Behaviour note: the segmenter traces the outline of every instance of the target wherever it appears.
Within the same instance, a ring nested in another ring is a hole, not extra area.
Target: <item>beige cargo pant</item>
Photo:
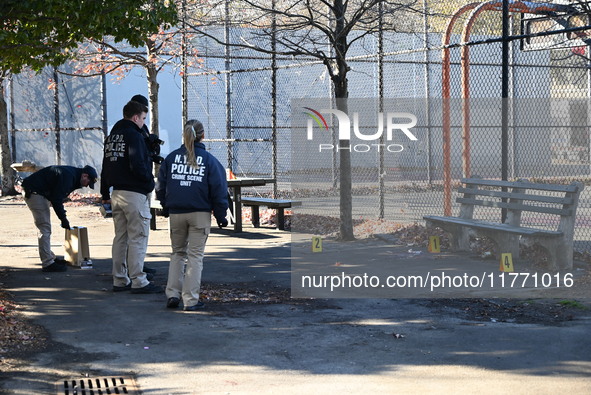
[[[54,263],[56,256],[51,249],[51,235],[52,231],[51,226],[51,209],[51,203],[44,197],[37,194],[31,194],[29,198],[25,198],[25,201],[33,216],[34,222],[38,230],[38,251],[43,267],[46,267]]]
[[[211,228],[211,212],[192,212],[181,214],[170,214],[169,223],[172,252],[170,263],[166,293],[167,298],[175,297],[183,300],[184,306],[194,306],[199,302],[199,298],[205,246]]]
[[[123,190],[114,190],[111,196],[112,211],[115,233],[112,246],[113,280],[114,286],[126,286],[131,280],[132,288],[140,288],[150,284],[143,270],[145,257],[147,249],[149,233],[149,224],[151,217],[149,203],[149,195]]]

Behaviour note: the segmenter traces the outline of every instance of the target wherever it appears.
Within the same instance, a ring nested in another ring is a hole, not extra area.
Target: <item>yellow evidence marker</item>
[[[510,253],[502,253],[501,256],[500,267],[500,271],[505,272],[513,272],[514,270],[512,258],[512,254]]]
[[[313,236],[315,237],[312,237],[312,252],[322,252],[322,238],[317,236]]]
[[[432,253],[440,253],[440,243],[439,236],[429,236],[429,238],[428,251]]]

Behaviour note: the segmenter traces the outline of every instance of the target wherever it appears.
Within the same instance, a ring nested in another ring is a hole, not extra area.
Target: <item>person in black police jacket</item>
[[[148,111],[147,107],[135,101],[129,101],[123,108],[123,119],[117,122],[105,140],[101,179],[101,193],[104,204],[111,204],[115,233],[112,248],[113,280],[113,291],[117,292],[129,290],[133,293],[156,293],[163,292],[162,288],[149,281],[143,269],[149,234],[150,210],[150,195],[154,188],[152,165],[144,138],[141,131]]]
[[[172,252],[166,289],[167,308],[177,308],[182,298],[185,312],[204,308],[204,303],[199,298],[205,246],[211,228],[212,212],[220,228],[228,225],[226,214],[228,206],[225,170],[218,160],[206,150],[202,141],[205,135],[202,123],[196,120],[188,120],[183,131],[183,146],[169,154],[161,165],[156,188],[156,197],[161,202],[165,215],[169,215]]]
[[[144,96],[140,94],[138,94],[133,96],[130,100],[133,101],[137,102],[144,105],[148,110],[149,108],[149,103],[148,99]],[[148,140],[150,135],[149,130],[145,122],[141,129],[142,134],[146,142]],[[156,272],[156,270],[144,264],[144,272],[150,274],[154,275]]]
[[[25,201],[33,216],[35,225],[38,229],[38,239],[39,255],[42,262],[42,271],[47,272],[61,272],[67,270],[66,261],[57,258],[51,249],[51,235],[50,208],[51,206],[61,222],[61,227],[65,229],[71,229],[63,204],[64,199],[74,190],[84,187],[94,188],[94,184],[97,180],[97,171],[92,167],[87,165],[83,169],[70,166],[48,166],[32,174],[23,180],[22,186],[24,191]]]

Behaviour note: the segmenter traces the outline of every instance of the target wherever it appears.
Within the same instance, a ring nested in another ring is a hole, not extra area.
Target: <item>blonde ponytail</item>
[[[197,120],[189,120],[185,125],[183,132],[183,144],[187,151],[187,162],[191,167],[196,168],[198,167],[195,154],[195,150],[194,146],[195,142],[199,142],[203,139],[204,135],[204,130],[203,126],[201,122]]]

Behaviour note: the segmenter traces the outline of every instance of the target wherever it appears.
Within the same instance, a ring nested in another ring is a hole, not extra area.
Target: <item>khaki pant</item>
[[[169,222],[172,251],[166,293],[167,298],[175,297],[182,298],[184,306],[192,306],[198,304],[199,298],[204,252],[211,225],[211,212],[193,212],[182,214],[170,214]]]
[[[33,216],[34,222],[38,230],[38,251],[43,267],[46,267],[54,263],[56,256],[51,249],[51,235],[52,231],[50,218],[51,206],[49,200],[42,196],[37,194],[31,194],[29,198],[25,198],[25,201]]]
[[[149,224],[151,216],[149,206],[149,196],[134,192],[122,190],[114,190],[111,197],[112,211],[115,233],[112,248],[113,276],[113,285],[118,286],[126,286],[131,280],[132,288],[140,288],[149,284],[143,269],[149,234]]]

